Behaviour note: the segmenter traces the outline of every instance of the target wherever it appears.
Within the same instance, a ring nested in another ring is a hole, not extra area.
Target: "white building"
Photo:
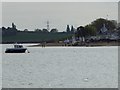
[[[103,26],[100,31],[102,34],[107,34],[108,29],[106,27],[104,23]]]

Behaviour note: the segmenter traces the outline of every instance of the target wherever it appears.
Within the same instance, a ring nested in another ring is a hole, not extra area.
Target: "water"
[[[2,45],[0,43],[0,57],[1,55],[0,60],[0,90],[1,90],[2,86],[2,51],[1,53],[2,49]]]
[[[2,86],[4,88],[97,88],[117,88],[118,86],[118,47],[113,47],[115,46],[109,47],[47,47],[43,48],[39,47],[28,47],[29,52],[31,53],[25,53],[21,54],[17,53],[17,54],[4,53],[6,47],[10,47],[13,45],[3,45],[2,58]]]

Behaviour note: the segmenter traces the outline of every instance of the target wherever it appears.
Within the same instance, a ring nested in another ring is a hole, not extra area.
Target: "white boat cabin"
[[[18,44],[14,45],[14,48],[23,48],[23,45],[16,45]]]

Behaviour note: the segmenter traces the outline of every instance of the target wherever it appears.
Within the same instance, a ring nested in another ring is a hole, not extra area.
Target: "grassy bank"
[[[43,41],[52,42],[66,39],[67,38],[71,38],[73,34],[69,33],[57,32],[59,33],[45,33],[31,32],[17,32],[17,34],[16,35],[8,36],[10,35],[6,36],[3,36],[2,39],[2,43],[16,43],[14,42],[23,43],[38,43]]]

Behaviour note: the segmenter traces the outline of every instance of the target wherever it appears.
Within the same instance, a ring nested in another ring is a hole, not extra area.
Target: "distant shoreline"
[[[71,43],[66,45],[64,44],[66,43],[61,42],[63,43],[53,42],[47,42],[45,45],[45,47],[54,46],[63,46],[70,47],[68,46],[79,47],[83,46],[90,47],[103,46],[119,46],[120,45],[120,41],[108,41],[110,42],[104,41],[100,41],[96,42],[88,42],[90,43],[85,42],[84,44],[78,43],[78,45],[72,45]],[[28,45],[28,47],[42,47],[42,42],[17,42],[19,44],[36,44],[34,45]],[[3,44],[14,44],[15,42],[3,42],[5,43],[0,43]]]
[[[46,43],[45,47],[58,46],[71,47],[69,46],[78,47],[84,46],[89,47],[103,46],[119,46],[120,44],[120,42],[89,42],[91,43],[86,43],[82,45],[73,45],[69,44],[65,45],[64,43]],[[42,47],[42,44],[40,43],[38,44],[37,42],[36,45],[30,45],[27,47]]]

